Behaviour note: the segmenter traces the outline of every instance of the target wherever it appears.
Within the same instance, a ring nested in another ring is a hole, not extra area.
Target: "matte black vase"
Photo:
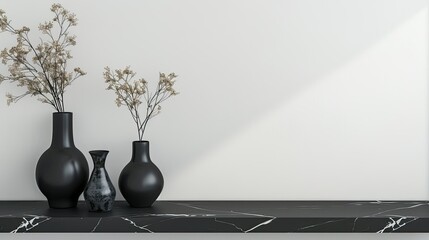
[[[72,124],[73,114],[68,112],[53,113],[53,121],[52,142],[50,148],[45,151],[40,158],[37,164],[36,171],[36,181],[40,191],[47,197],[50,208],[71,208],[76,206],[79,197],[86,185],[89,173],[88,163],[84,155],[75,147],[73,139],[73,131]]]
[[[113,185],[105,168],[105,162],[107,155],[110,151],[102,150],[98,150],[96,151],[90,151],[90,153],[94,163],[94,168],[91,175],[88,183],[84,191],[84,197],[90,212],[91,211],[97,211],[106,212],[111,211],[113,206],[116,195],[116,191]]]
[[[163,176],[158,168],[151,160],[149,153],[149,141],[133,141],[133,147],[132,158],[122,171],[119,178],[119,188],[126,201],[133,207],[151,207],[160,194],[163,188],[164,182]]]

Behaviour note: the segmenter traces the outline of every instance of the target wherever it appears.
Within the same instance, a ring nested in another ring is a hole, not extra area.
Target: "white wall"
[[[429,199],[428,137],[428,0],[211,0],[107,1],[103,0],[81,1],[58,1],[77,14],[80,21],[75,31],[79,44],[74,48],[75,64],[89,72],[67,90],[66,108],[75,113],[75,142],[91,162],[88,150],[102,148],[111,150],[106,166],[115,185],[121,169],[130,160],[131,142],[136,139],[133,122],[126,109],[115,107],[113,93],[106,91],[102,75],[103,67],[109,65],[115,68],[130,65],[141,75],[155,84],[159,71],[174,71],[180,75],[176,88],[182,93],[164,104],[164,112],[151,122],[146,136],[151,142],[152,158],[165,175],[165,188],[160,199],[211,199],[308,199],[397,199]],[[5,100],[0,102],[0,199],[44,199],[34,182],[34,169],[39,156],[49,146],[51,134],[51,108],[32,99],[26,99],[8,108]],[[35,30],[38,23],[51,17],[49,7],[52,2],[45,0],[1,0],[0,5],[16,25],[27,25]],[[4,83],[0,88],[0,95],[10,92],[18,93],[22,90]],[[0,47],[13,44],[13,38],[7,34],[0,34]]]

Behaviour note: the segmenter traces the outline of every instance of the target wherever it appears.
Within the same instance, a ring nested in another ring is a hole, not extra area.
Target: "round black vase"
[[[36,181],[40,191],[47,197],[50,208],[69,208],[76,207],[78,199],[85,187],[88,179],[89,171],[87,160],[80,150],[75,147],[73,139],[73,125],[72,121],[73,117],[72,113],[68,112],[53,113],[53,121],[52,142],[50,147],[42,155],[37,163],[36,172]]]
[[[91,175],[88,183],[84,191],[84,197],[90,212],[91,211],[96,211],[107,212],[112,210],[114,202],[116,195],[116,191],[113,185],[105,168],[105,163],[106,157],[109,151],[103,150],[98,150],[96,151],[90,151],[90,153],[94,163],[94,168]]]
[[[163,188],[164,182],[163,176],[158,168],[151,160],[149,152],[149,141],[133,141],[133,151],[131,160],[122,171],[119,178],[119,188],[126,201],[133,207],[151,207],[160,194]]]

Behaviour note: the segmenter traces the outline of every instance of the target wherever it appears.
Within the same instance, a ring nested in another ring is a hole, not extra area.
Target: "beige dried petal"
[[[12,94],[8,93],[6,93],[7,104],[8,106],[12,103],[14,102],[14,96]]]
[[[120,107],[122,104],[122,102],[120,98],[116,98],[115,102],[118,107]]]
[[[52,13],[53,12],[59,11],[58,10],[63,8],[61,4],[55,3],[56,4],[52,4],[51,9]]]
[[[74,68],[74,72],[75,72],[81,75],[86,75],[86,71],[85,73],[81,68],[77,67],[78,68]]]

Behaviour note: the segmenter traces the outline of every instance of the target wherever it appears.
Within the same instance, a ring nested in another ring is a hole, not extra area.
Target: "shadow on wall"
[[[167,105],[165,115],[153,122],[153,130],[148,131],[148,135],[153,141],[163,144],[153,144],[154,151],[159,152],[159,159],[165,159],[162,163],[170,178],[199,161],[201,157],[215,149],[228,139],[237,134],[272,110],[277,108],[319,80],[350,61],[391,33],[397,26],[428,6],[428,1],[342,1],[338,0],[320,1],[273,1],[268,4],[261,2],[246,3],[241,6],[235,6],[231,3],[219,4],[220,6],[231,5],[226,8],[217,8],[206,3],[196,3],[198,9],[207,7],[206,11],[198,11],[193,18],[189,18],[189,31],[198,31],[197,41],[204,44],[194,45],[187,37],[187,32],[175,35],[174,41],[163,43],[176,47],[172,54],[180,66],[177,70],[185,78],[180,84],[181,95]],[[194,19],[198,19],[206,24],[204,29],[192,28]],[[156,131],[176,133],[169,138],[161,137],[157,138]],[[173,18],[179,19],[184,18],[179,10]],[[195,65],[190,65],[186,59],[194,59]],[[171,159],[171,153],[175,153],[178,159]],[[168,152],[162,146],[169,146]],[[182,61],[188,65],[180,65]]]

